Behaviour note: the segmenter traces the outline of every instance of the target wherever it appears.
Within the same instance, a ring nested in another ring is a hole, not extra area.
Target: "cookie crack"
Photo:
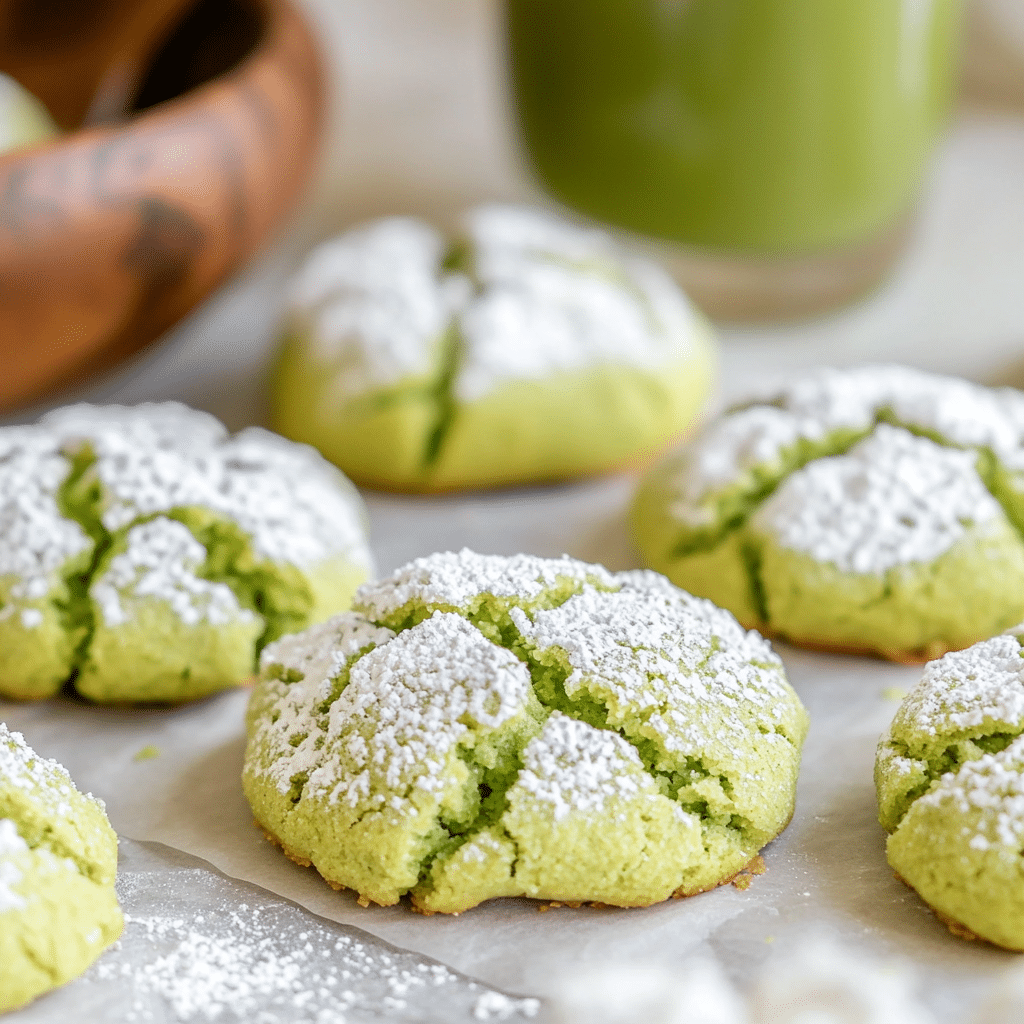
[[[802,438],[780,455],[781,466],[773,473],[763,466],[753,468],[755,479],[751,486],[737,489],[735,493],[729,495],[726,487],[725,511],[714,527],[681,532],[680,538],[670,550],[670,558],[679,559],[712,551],[745,526],[758,509],[788,477],[818,459],[846,454],[858,443],[871,434],[879,422],[878,417],[865,429],[856,431],[846,430],[836,431],[824,440],[816,441]]]
[[[422,468],[427,473],[437,465],[457,414],[457,404],[454,393],[455,383],[462,361],[465,343],[457,323],[454,318],[446,328],[440,342],[442,353],[440,370],[431,391],[435,412],[435,418],[426,437],[422,459]]]
[[[71,469],[57,491],[56,502],[60,513],[80,526],[93,543],[87,564],[83,567],[74,566],[65,578],[69,598],[61,611],[65,626],[73,636],[78,635],[72,656],[71,671],[64,685],[73,684],[87,658],[96,627],[95,612],[89,593],[92,584],[113,542],[113,535],[103,524],[100,510],[102,495],[99,482],[87,476],[96,463],[96,455],[88,445],[70,455]]]

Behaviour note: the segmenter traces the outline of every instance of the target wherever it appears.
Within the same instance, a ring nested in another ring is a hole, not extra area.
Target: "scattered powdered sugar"
[[[389,218],[352,231],[316,249],[293,282],[290,304],[295,331],[317,359],[330,363],[334,397],[348,398],[429,374],[441,378],[440,340],[454,323],[462,340],[453,385],[455,397],[465,402],[479,401],[508,380],[541,378],[557,371],[607,364],[657,369],[690,355],[696,328],[694,312],[674,282],[652,263],[625,257],[606,233],[576,227],[546,212],[507,206],[485,206],[466,216],[466,241],[471,267],[446,272],[442,265],[446,243],[432,227],[410,218]]]
[[[950,653],[925,665],[922,679],[900,705],[891,728],[894,736],[918,734],[931,737],[951,736],[965,732],[976,734],[981,729],[991,732],[1019,731],[1024,725],[1024,662],[1020,641],[1012,632],[980,642],[964,650]]]
[[[947,772],[916,802],[922,806],[939,808],[950,807],[960,815],[974,817],[973,834],[968,843],[971,849],[983,852],[995,846],[1003,846],[1019,850],[1024,843],[1024,736],[1015,740],[1003,750],[965,763],[955,773]]]
[[[844,455],[817,459],[788,477],[754,514],[752,526],[769,534],[783,547],[802,552],[849,572],[879,574],[897,565],[929,561],[944,553],[971,530],[1003,516],[1001,508],[982,483],[975,466],[976,453],[943,447],[900,428],[882,424]]]
[[[771,465],[798,442],[821,443],[837,431],[867,431],[883,415],[915,430],[933,434],[954,447],[991,449],[1003,464],[1015,470],[1024,470],[1024,395],[1012,389],[992,389],[958,379],[893,365],[870,365],[853,369],[822,369],[795,380],[775,396],[725,415],[714,423],[665,468],[678,494],[671,513],[683,523],[702,523],[708,518],[707,502],[717,491],[743,481],[759,466]]]
[[[837,943],[830,933],[822,929],[820,934],[802,938],[798,945],[771,959],[761,971],[749,999],[749,1024],[934,1024],[934,1019],[915,993],[914,977],[909,967],[889,956],[884,960],[870,959],[856,949]]]
[[[14,888],[24,878],[21,870],[11,862],[11,858],[27,852],[28,846],[19,834],[15,822],[6,818],[0,820],[0,914],[12,910],[25,908],[25,899]]]
[[[549,1003],[549,1024],[752,1024],[746,1013],[745,1001],[734,988],[715,961],[701,957],[688,962],[680,968],[612,962],[563,971],[552,979],[554,983]],[[839,1022],[813,1020],[804,1024],[835,1024]],[[845,1024],[863,1024],[858,1021]]]
[[[224,878],[202,867],[177,868],[173,871],[121,872],[117,892],[126,912],[125,936],[78,984],[78,999],[90,996],[89,987],[99,987],[105,1007],[117,1007],[118,1019],[131,1023],[176,1021],[191,1024],[214,1021],[224,1024],[350,1024],[371,1019],[520,1019],[536,1016],[538,1000],[512,998],[470,981],[440,964],[388,945],[361,931],[318,918],[255,887]]]
[[[0,608],[0,619],[14,613],[21,601],[42,599],[51,591],[68,560],[90,548],[92,543],[80,525],[63,517],[58,509],[57,492],[70,471],[70,462],[58,451],[55,439],[46,432],[33,427],[0,428],[0,587],[8,583],[10,603]],[[37,609],[22,609],[23,624],[31,628]],[[29,622],[24,622],[24,614],[29,612]]]
[[[76,451],[87,444],[97,459],[90,471],[103,484],[105,505],[101,514],[105,528],[113,532],[141,517],[195,505],[231,519],[249,534],[260,556],[308,568],[340,554],[356,565],[369,566],[359,498],[340,472],[307,446],[295,444],[259,428],[250,428],[226,440],[223,428],[211,417],[174,403],[134,407],[70,407],[41,421],[53,429],[66,449]]]
[[[598,728],[554,710],[540,733],[529,742],[523,752],[523,765],[509,798],[514,801],[516,789],[523,789],[542,805],[550,805],[555,822],[560,821],[572,812],[598,813],[614,798],[631,800],[643,795],[659,796],[655,782],[646,774],[639,756],[631,744],[616,733]]]
[[[740,746],[751,733],[750,715],[755,715],[768,730],[790,710],[792,697],[784,678],[781,663],[767,642],[756,632],[746,632],[728,612],[677,589],[657,573],[640,571],[614,576],[621,589],[610,593],[589,588],[556,608],[537,612],[532,622],[524,612],[514,608],[510,615],[522,635],[542,650],[553,646],[566,652],[572,670],[564,684],[568,697],[587,689],[607,706],[611,725],[619,726],[640,716],[668,750],[699,758],[724,735]]]
[[[411,604],[419,603],[431,608],[464,608],[483,595],[532,601],[563,580],[592,584],[613,589],[617,586],[612,575],[603,566],[584,563],[566,556],[556,560],[521,554],[509,557],[478,554],[464,547],[460,552],[437,553],[415,560],[381,580],[364,584],[356,593],[353,605],[375,620],[385,619]]]
[[[133,599],[159,599],[167,602],[174,613],[187,625],[193,626],[205,622],[215,625],[254,620],[254,613],[240,606],[236,596],[226,584],[208,581],[196,574],[207,558],[206,550],[184,525],[161,516],[129,530],[126,537],[127,549],[112,559],[107,569],[92,585],[90,593],[100,609],[106,626],[119,626],[131,620]]]

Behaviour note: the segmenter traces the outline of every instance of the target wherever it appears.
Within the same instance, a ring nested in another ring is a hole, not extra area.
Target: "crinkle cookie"
[[[993,635],[1024,618],[1024,394],[894,366],[871,366],[848,370],[823,369],[795,381],[773,398],[733,408],[644,479],[633,508],[633,531],[646,562],[680,585],[731,610],[743,624],[794,642],[831,649],[877,653],[900,661],[922,661]]]
[[[465,550],[418,559],[386,579],[359,588],[352,612],[267,647],[249,713],[243,787],[260,825],[299,863],[312,863],[331,885],[355,889],[364,903],[394,904],[406,892],[422,911],[456,913],[492,897],[513,896],[637,906],[709,889],[735,876],[790,820],[807,716],[768,643],[709,602],[690,597],[655,572],[613,573],[572,559],[484,556]]]
[[[876,754],[875,777],[881,825],[891,833],[887,843],[888,860],[897,873],[931,905],[957,935],[978,936],[1009,949],[1024,950],[1024,750],[1024,623],[1009,632],[927,664],[921,681],[902,703],[887,734],[882,737]]]
[[[22,736],[0,723],[0,1012],[15,1008],[81,974],[121,934],[123,923],[114,888],[118,841],[107,819],[102,802],[77,790],[65,769],[54,761],[41,759],[25,744]]]
[[[204,695],[252,677],[259,649],[282,633],[303,628],[348,607],[353,591],[371,572],[359,497],[342,475],[313,451],[254,427],[230,437],[215,418],[173,403],[132,407],[75,406],[54,411],[32,426],[0,428],[0,696],[28,699],[51,696],[71,679],[81,694],[98,701],[179,701]]]
[[[451,242],[421,220],[388,218],[343,235],[316,250],[294,281],[274,394],[276,428],[288,436],[314,445],[357,481],[395,490],[443,490],[567,478],[606,471],[647,457],[688,428],[709,390],[713,359],[708,328],[670,278],[653,264],[621,253],[605,233],[571,225],[541,211],[489,205],[466,216],[463,237]]]

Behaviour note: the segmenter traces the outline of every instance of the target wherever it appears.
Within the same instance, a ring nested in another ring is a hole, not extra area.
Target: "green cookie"
[[[1021,646],[1024,626],[928,664],[922,680],[902,703],[887,734],[880,741],[874,767],[880,822],[891,834],[886,847],[890,865],[961,935],[966,930],[1003,947],[1024,951],[1024,876],[1019,865],[1024,839],[1024,656]]]
[[[540,211],[484,206],[468,215],[463,238],[451,243],[421,221],[390,218],[346,234],[315,251],[296,279],[274,387],[275,423],[284,435],[313,444],[356,480],[398,490],[446,490],[568,478],[602,472],[647,458],[689,427],[709,391],[713,359],[707,326],[668,277],[651,264],[625,255],[601,232],[576,228]]]
[[[208,415],[171,403],[130,408],[77,406],[53,411],[34,426],[0,430],[0,697],[50,697],[70,680],[88,698],[103,702],[185,701],[246,681],[254,674],[258,653],[267,642],[342,611],[371,569],[361,501],[346,479],[312,450],[253,427],[230,438],[220,423]]]
[[[11,77],[0,73],[0,152],[7,152],[51,138],[60,133],[43,103]]]
[[[81,974],[121,933],[123,921],[114,890],[118,842],[99,801],[79,793],[65,770],[55,762],[39,759],[18,733],[12,733],[0,722],[0,966],[0,1011],[14,1009]]]
[[[426,557],[357,592],[355,611],[268,647],[250,706],[243,785],[258,822],[296,861],[313,864],[330,883],[355,889],[361,900],[393,905],[406,893],[422,911],[457,913],[488,899],[505,895],[638,906],[710,888],[734,876],[788,823],[807,716],[769,645],[720,609],[680,591],[654,572],[619,573],[568,559],[484,556],[465,551]]]
[[[774,399],[730,410],[643,480],[632,511],[634,534],[646,562],[679,584],[732,610],[743,623],[797,643],[827,648],[878,653],[897,660],[925,660],[992,635],[1024,618],[1024,442],[1024,396],[898,367],[867,367],[848,371],[824,370],[794,382]]]

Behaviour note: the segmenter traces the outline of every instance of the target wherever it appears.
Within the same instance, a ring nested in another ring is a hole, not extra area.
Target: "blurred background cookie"
[[[796,380],[774,396],[731,409],[652,472],[641,485],[633,509],[633,532],[645,560],[679,585],[729,608],[742,622],[794,642],[833,649],[878,653],[896,660],[924,660],[997,633],[1024,617],[1024,546],[1019,531],[1024,523],[1024,395],[900,367],[870,366],[845,371],[825,369]]]
[[[0,429],[0,695],[20,698],[49,697],[71,679],[79,692],[96,701],[181,701],[243,682],[252,674],[259,649],[282,633],[302,628],[348,607],[353,590],[372,571],[359,497],[343,476],[311,450],[254,427],[231,437],[216,419],[177,404],[135,407],[72,406],[48,414],[35,426]]]
[[[357,481],[398,490],[444,490],[561,479],[597,473],[644,460],[689,427],[708,394],[714,360],[708,326],[666,274],[651,263],[622,252],[602,231],[577,227],[538,210],[493,206],[478,208],[466,215],[463,235],[451,241],[418,219],[384,219],[342,236],[316,250],[293,282],[288,320],[274,384],[274,426],[288,436],[314,445]]]

